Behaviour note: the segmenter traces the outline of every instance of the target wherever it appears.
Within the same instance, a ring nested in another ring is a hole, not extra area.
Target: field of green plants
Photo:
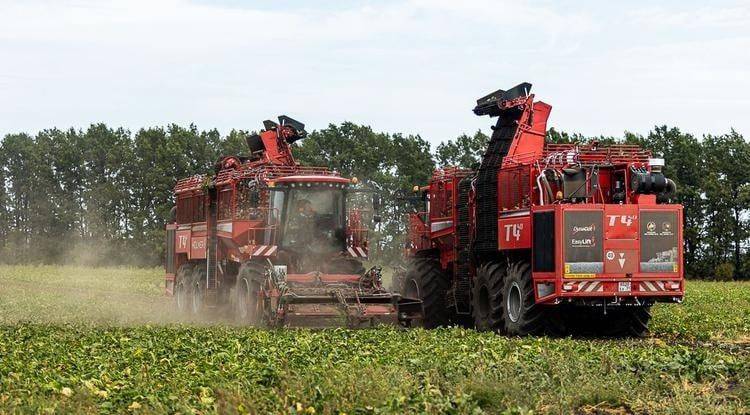
[[[457,328],[433,330],[383,328],[359,330],[263,330],[220,324],[185,324],[174,316],[160,287],[162,274],[158,269],[106,269],[71,267],[0,266],[0,413],[265,413],[314,414],[445,413],[468,414],[491,413],[579,413],[583,414],[672,413],[748,413],[750,400],[750,283],[691,282],[683,305],[662,305],[655,307],[651,338],[639,340],[509,338]]]

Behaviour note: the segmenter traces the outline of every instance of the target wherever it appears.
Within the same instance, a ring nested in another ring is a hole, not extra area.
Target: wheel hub
[[[198,314],[201,312],[203,304],[203,291],[200,282],[197,282],[193,288],[192,293],[192,308],[193,314]]]
[[[185,289],[184,284],[183,282],[179,282],[176,287],[176,293],[175,293],[177,305],[178,310],[183,311],[185,310]]]
[[[508,315],[511,321],[517,323],[521,315],[522,301],[520,288],[517,282],[513,282],[508,292],[507,299],[507,307]]]
[[[242,286],[238,288],[239,290],[239,299],[238,304],[240,317],[244,320],[248,317],[248,303],[247,305],[249,288],[246,281],[244,279],[242,282]]]
[[[406,292],[406,296],[408,297],[421,299],[419,291],[419,288],[416,280],[412,279],[411,279],[407,285]]]

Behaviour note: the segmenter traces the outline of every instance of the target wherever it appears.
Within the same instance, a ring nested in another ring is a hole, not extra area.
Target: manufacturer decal
[[[596,230],[596,228],[595,224],[589,224],[591,225],[581,226],[575,226],[572,228],[573,232],[574,235],[580,232],[592,232]]]
[[[186,249],[187,247],[188,236],[186,235],[179,235],[177,239],[177,247],[180,249]]]
[[[523,223],[518,223],[514,224],[508,224],[504,225],[506,231],[506,235],[505,240],[510,242],[512,237],[517,241],[519,241],[521,237],[521,232],[523,229]]]
[[[630,227],[634,222],[636,217],[633,215],[608,215],[609,219],[609,226],[612,227],[618,223]]]
[[[595,240],[592,236],[591,238],[585,238],[579,239],[573,238],[570,242],[572,247],[576,248],[577,247],[592,247],[596,246],[596,244]]]
[[[672,231],[672,226],[670,222],[663,222],[662,225],[662,230],[661,235],[666,236],[670,236],[673,234]]]

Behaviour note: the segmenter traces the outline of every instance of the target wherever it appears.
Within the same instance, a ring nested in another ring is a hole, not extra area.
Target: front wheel
[[[520,336],[542,334],[545,327],[546,319],[543,307],[535,303],[534,291],[530,264],[525,261],[518,261],[509,263],[502,290],[503,296],[502,311],[505,333]]]
[[[491,331],[503,333],[505,329],[502,310],[503,306],[503,285],[506,269],[500,262],[489,262],[478,267],[476,277],[472,282],[472,313],[475,329],[482,331]]]
[[[177,312],[183,315],[188,314],[189,306],[189,294],[193,276],[193,268],[191,264],[183,264],[178,270],[175,283],[174,295]]]
[[[414,258],[409,265],[409,269],[403,281],[401,292],[405,297],[421,299],[423,308],[423,318],[422,323],[425,328],[432,328],[448,325],[448,311],[445,300],[450,283],[450,278],[442,269],[439,261],[431,258]]]
[[[236,318],[239,323],[255,325],[260,325],[264,323],[265,315],[265,299],[262,287],[264,276],[262,267],[252,264],[247,264],[242,267],[239,273],[236,290],[237,295],[236,308]]]
[[[203,314],[205,303],[206,286],[207,282],[206,274],[206,270],[204,266],[199,266],[194,269],[190,289],[190,313],[194,316],[199,316]]]

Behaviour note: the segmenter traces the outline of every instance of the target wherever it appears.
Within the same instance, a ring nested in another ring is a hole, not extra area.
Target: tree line
[[[194,174],[210,172],[220,155],[246,154],[245,131],[234,130],[223,136],[216,130],[201,131],[195,125],[144,128],[135,132],[96,123],[85,129],[48,129],[33,135],[22,133],[5,135],[0,146],[0,259],[4,263],[82,263],[92,265],[159,265],[164,257],[164,226],[174,202],[170,191],[178,179]],[[556,142],[638,143],[666,160],[665,174],[677,183],[677,200],[685,206],[685,256],[687,273],[693,278],[750,279],[750,168],[750,145],[733,129],[727,134],[696,137],[673,127],[659,126],[645,135],[626,133],[621,137],[588,137],[549,129],[547,139]],[[315,131],[295,146],[295,157],[304,164],[327,166],[347,176],[356,176],[383,195],[382,221],[372,233],[373,249],[384,262],[398,262],[408,228],[404,219],[410,208],[410,189],[417,184],[425,184],[436,166],[454,165],[469,168],[476,166],[489,138],[481,131],[443,142],[434,149],[421,136],[377,132],[366,126],[345,122]]]

